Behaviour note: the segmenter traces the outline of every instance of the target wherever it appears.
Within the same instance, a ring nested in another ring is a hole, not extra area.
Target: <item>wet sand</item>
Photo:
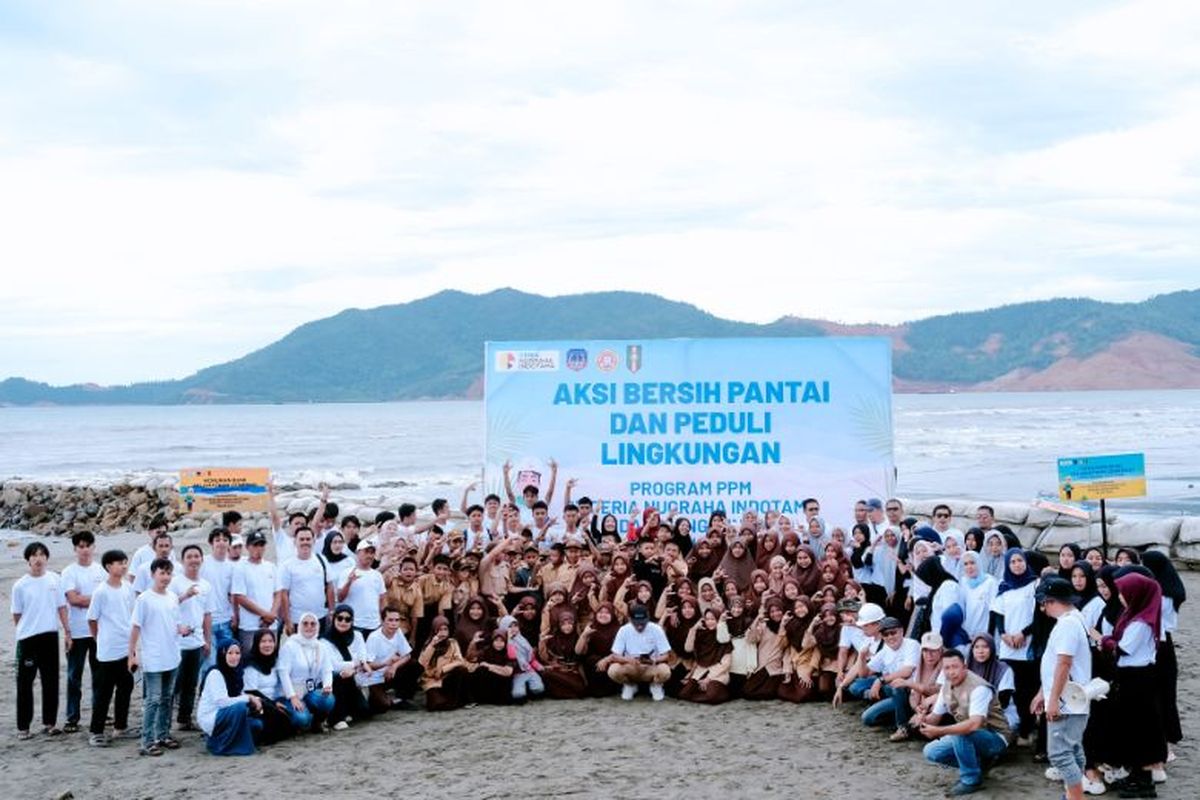
[[[643,695],[630,704],[619,700],[545,701],[520,708],[480,708],[437,714],[420,711],[392,714],[339,733],[309,736],[277,745],[251,758],[216,758],[207,754],[198,733],[178,734],[184,746],[159,758],[138,757],[136,741],[119,742],[107,750],[88,747],[86,732],[22,742],[15,738],[15,683],[11,616],[6,613],[0,627],[0,798],[57,798],[70,791],[77,798],[219,798],[237,796],[271,798],[302,793],[317,797],[437,796],[476,798],[578,797],[801,797],[855,800],[942,797],[957,773],[924,763],[917,743],[890,744],[884,732],[863,729],[853,707],[736,701],[713,709],[670,700],[655,704]],[[1185,738],[1158,794],[1164,798],[1200,798],[1197,741],[1200,736],[1200,678],[1192,657],[1200,637],[1200,621],[1190,603],[1181,614],[1179,691]],[[1044,765],[1033,764],[1029,750],[1015,750],[989,773],[979,798],[1058,798],[1062,788],[1043,777]],[[24,570],[21,540],[0,550],[0,598],[7,611],[12,583]],[[118,545],[130,552],[144,540],[140,533],[103,537],[97,551]],[[71,560],[69,541],[51,540],[51,568],[59,570]],[[1200,574],[1184,574],[1190,593],[1200,598]],[[140,685],[135,690],[131,724],[140,725]],[[88,688],[84,687],[83,724],[90,719]],[[60,725],[65,715],[65,700],[60,699]]]

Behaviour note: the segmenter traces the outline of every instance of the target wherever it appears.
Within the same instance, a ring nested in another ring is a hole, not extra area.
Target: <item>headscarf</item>
[[[886,529],[879,542],[875,547],[872,555],[873,561],[873,579],[875,583],[883,587],[888,596],[894,595],[896,590],[897,569],[899,562],[899,538],[893,529]],[[895,546],[888,543],[889,533],[896,538],[897,542]]]
[[[577,623],[576,613],[569,610],[564,610],[557,615],[549,638],[547,642],[547,651],[553,656],[561,661],[574,663],[577,659],[575,649],[578,642],[580,631],[576,626],[570,634],[563,633],[560,628],[566,619]]]
[[[1081,610],[1098,594],[1096,587],[1096,577],[1090,564],[1084,560],[1080,559],[1074,565],[1070,571],[1071,575],[1067,580],[1072,580],[1074,571],[1077,569],[1083,572],[1085,579],[1085,588],[1081,591],[1076,591],[1076,596],[1075,607]]]
[[[815,615],[811,599],[806,596],[802,596],[797,600],[802,599],[808,611],[802,618],[794,616],[785,624],[784,629],[789,645],[798,652],[802,649],[804,636],[810,626]]]
[[[345,543],[345,538],[341,531],[333,532],[326,536],[323,544],[321,554],[327,564],[335,564],[350,556],[348,544],[340,554],[335,554],[331,547],[334,536],[341,536]]]
[[[276,665],[279,653],[279,644],[278,637],[272,629],[266,628],[255,631],[252,642],[252,651],[247,659],[250,665],[264,675],[269,675]],[[270,656],[260,654],[260,642],[267,634],[275,639],[275,648]]]
[[[512,626],[517,625],[518,633],[508,639],[509,646],[515,658],[519,672],[527,672],[535,662],[535,655],[533,647],[528,640],[520,631],[520,627],[515,617],[510,615],[501,618],[497,629],[507,633]]]
[[[1077,544],[1069,543],[1060,547],[1059,552],[1063,549],[1069,549],[1074,555],[1076,565],[1082,559],[1082,550]],[[1069,581],[1071,580],[1071,573],[1073,568],[1064,568],[1060,566],[1058,570],[1059,577]]]
[[[477,633],[485,629],[489,621],[489,615],[488,606],[481,597],[473,596],[467,600],[461,613],[456,616],[454,631],[454,637],[459,644],[461,650],[465,653]],[[478,606],[482,608],[484,613],[483,617],[478,621],[472,620],[468,613],[473,606]]]
[[[983,569],[982,562],[983,557],[978,552],[969,550],[963,553],[961,561],[964,567],[960,582],[965,583],[969,588],[974,589],[983,583],[988,577],[988,573]],[[973,578],[967,575],[965,565],[969,562],[973,562],[979,565],[978,574]]]
[[[450,648],[455,641],[454,637],[448,635],[445,639],[435,644],[433,650],[433,658],[435,660],[443,656]],[[442,627],[447,628],[447,632],[450,632],[450,623],[448,618],[443,615],[438,615],[432,619],[430,626],[430,632],[431,638]]]
[[[781,540],[779,534],[774,531],[768,531],[762,538],[755,557],[756,565],[759,569],[767,570],[773,557],[781,555]],[[768,549],[765,545],[768,540],[774,541],[775,546]]]
[[[698,551],[702,544],[698,542],[693,548],[688,558],[689,570],[690,575],[697,578],[710,577],[723,560],[724,548],[713,546],[710,541],[707,545],[710,551],[707,555],[703,555]]]
[[[764,614],[764,618],[767,629],[773,634],[778,634],[783,620],[776,622],[771,619],[770,612],[773,608],[779,608],[782,612],[784,609],[784,603],[779,597],[773,596],[766,601],[764,605],[766,613]]]
[[[916,571],[917,576],[930,587],[931,598],[946,581],[957,583],[953,575],[949,573],[937,557],[930,557],[921,562]]]
[[[1161,637],[1161,607],[1162,591],[1156,581],[1141,574],[1132,572],[1116,578],[1115,583],[1125,602],[1125,608],[1114,628],[1112,640],[1118,643],[1128,625],[1135,621],[1140,621],[1150,626],[1156,643]]]
[[[1126,547],[1118,548],[1114,556],[1114,562],[1116,561],[1116,557],[1123,553],[1124,553],[1129,557],[1132,564],[1136,565],[1141,564],[1142,560],[1141,556],[1136,549]]]
[[[732,652],[732,642],[721,643],[717,639],[717,628],[711,629],[702,624],[696,630],[693,645],[693,653],[697,666],[704,667],[710,667],[716,664],[728,653]]]
[[[711,586],[717,597],[720,598],[721,594],[714,579],[710,577],[702,577],[697,583],[697,590],[696,595],[698,607],[702,615],[712,604],[712,602],[704,600],[703,593],[704,586]]]
[[[964,549],[978,553],[983,549],[984,535],[983,530],[977,526],[971,526],[965,533],[963,539]],[[975,543],[976,547],[970,547],[967,541],[968,537],[971,537]]]
[[[1004,539],[1008,549],[1021,547],[1020,539],[1007,524],[997,524],[993,530],[999,531]]]
[[[1024,550],[1015,546],[1007,551],[1004,558],[1004,576],[998,588],[998,594],[1002,594],[1010,590],[1019,589],[1037,580],[1037,575],[1028,559]],[[1024,573],[1020,575],[1014,574],[1011,569],[1011,561],[1013,557],[1019,555],[1026,561],[1026,568]]]
[[[807,545],[800,545],[797,555],[801,552],[807,552],[810,558],[810,565],[807,569],[800,567],[798,557],[793,569],[793,575],[799,584],[802,594],[811,596],[820,587],[821,567],[813,549]]]
[[[1009,670],[1009,666],[999,659],[994,639],[990,634],[982,633],[975,636],[971,641],[972,651],[969,656],[968,663],[969,670],[978,675],[990,684],[994,690],[998,690],[999,685]],[[975,660],[973,650],[975,642],[981,639],[985,640],[989,647],[989,659],[983,663]]]
[[[721,561],[718,569],[724,573],[726,580],[732,580],[737,586],[739,592],[745,592],[750,585],[752,572],[756,569],[754,556],[747,543],[739,539],[728,547]],[[740,544],[744,552],[741,558],[735,557],[733,553],[733,548]]]
[[[836,648],[840,637],[841,625],[840,618],[836,611],[836,606],[831,603],[825,603],[821,608],[818,616],[811,625],[810,630],[822,654],[828,657],[830,653],[830,648]],[[834,622],[830,625],[825,624],[824,617],[830,611],[834,612]]]
[[[981,570],[992,576],[999,582],[1003,580],[1007,561],[1007,555],[1004,551],[1007,547],[1004,536],[997,529],[992,529],[986,535],[980,552],[981,564]],[[998,538],[1005,546],[1000,555],[992,555],[990,550],[989,543],[994,538]]]
[[[580,602],[587,604],[587,597],[588,589],[583,580],[584,576],[590,574],[594,579],[593,583],[598,594],[601,587],[601,582],[598,570],[589,564],[581,564],[577,569],[567,599],[573,605]]]
[[[314,660],[320,658],[320,642],[316,631],[311,635],[305,636],[303,624],[305,620],[310,618],[319,627],[319,621],[313,612],[304,612],[298,622],[296,635],[289,637],[289,641],[295,641],[302,652],[307,652],[307,661],[314,664]]]
[[[630,560],[628,556],[619,552],[614,552],[610,563],[608,575],[604,579],[602,588],[605,597],[612,598],[624,583],[633,576]],[[626,564],[626,571],[622,574],[617,574],[613,568],[619,559]]]
[[[1142,564],[1152,572],[1161,589],[1163,597],[1171,598],[1177,612],[1187,599],[1186,589],[1177,570],[1166,555],[1156,550],[1148,550],[1142,556]]]
[[[611,602],[604,602],[599,605],[593,614],[591,622],[592,632],[589,638],[588,645],[589,652],[600,653],[604,656],[609,654],[620,626],[615,607]],[[601,625],[598,621],[598,614],[600,610],[606,608],[610,615],[610,622],[606,625]]]
[[[351,615],[351,627],[343,634],[336,629],[336,624],[330,624],[322,637],[331,643],[339,653],[344,661],[353,660],[349,649],[353,642],[355,631],[353,627],[354,610],[349,604],[338,604],[334,610],[334,616],[344,613]]]
[[[1040,579],[1042,574],[1050,565],[1048,557],[1040,551],[1035,549],[1025,549],[1024,552],[1028,570],[1033,575],[1035,579]]]
[[[238,667],[230,667],[227,663],[226,656],[231,646],[240,646],[236,640],[224,641],[218,649],[216,661],[212,668],[219,672],[224,680],[228,697],[236,697],[242,695],[244,690],[243,677],[243,668],[240,662]]]
[[[1111,564],[1103,566],[1096,578],[1098,583],[1104,583],[1111,596],[1106,602],[1102,616],[1110,625],[1115,626],[1122,613],[1124,608],[1119,599],[1119,591],[1115,582],[1118,572],[1122,569]]]

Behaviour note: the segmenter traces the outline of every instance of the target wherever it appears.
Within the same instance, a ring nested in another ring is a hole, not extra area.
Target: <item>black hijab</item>
[[[1082,610],[1092,599],[1098,595],[1096,584],[1096,576],[1090,564],[1085,560],[1079,559],[1074,565],[1070,571],[1069,580],[1073,577],[1073,572],[1077,569],[1083,572],[1085,579],[1085,586],[1083,590],[1077,592],[1075,604],[1076,608]]]
[[[261,629],[254,633],[251,652],[248,660],[249,664],[264,675],[268,675],[275,668],[279,653],[279,640],[272,629]],[[263,637],[269,634],[274,637],[276,646],[274,651],[269,657],[260,653],[260,643]]]
[[[1166,555],[1156,550],[1148,550],[1142,556],[1142,564],[1150,570],[1161,588],[1163,596],[1172,600],[1177,612],[1186,600],[1186,589],[1177,570]]]
[[[329,625],[322,638],[330,642],[338,651],[343,659],[347,661],[353,660],[350,651],[354,636],[353,619],[354,615],[353,608],[347,604],[338,604],[334,610],[334,616],[343,613],[351,615],[351,626],[344,634],[336,629],[336,623]]]
[[[1063,545],[1060,549],[1060,554],[1062,549],[1068,549],[1074,554],[1075,564],[1077,564],[1082,560],[1083,554],[1081,549],[1077,544],[1071,543]],[[1058,573],[1061,578],[1070,581],[1073,568],[1064,568],[1060,566],[1058,569]]]
[[[349,556],[349,542],[343,549],[342,553],[338,554],[333,553],[331,546],[334,536],[341,536],[344,542],[346,541],[344,536],[340,531],[326,536],[322,549],[322,556],[328,564],[338,563]]]
[[[917,568],[917,576],[930,587],[930,597],[936,594],[941,585],[947,581],[957,583],[956,579],[945,569],[937,555],[931,555],[923,560]]]
[[[227,663],[227,654],[231,646],[241,646],[235,641],[228,641],[219,646],[215,667],[224,679],[228,696],[235,697],[243,694],[243,674],[241,664],[237,667],[230,667]]]

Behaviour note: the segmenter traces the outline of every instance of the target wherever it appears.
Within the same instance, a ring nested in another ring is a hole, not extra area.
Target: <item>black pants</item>
[[[1179,743],[1182,739],[1182,733],[1177,696],[1178,669],[1177,656],[1172,636],[1168,633],[1165,641],[1161,641],[1158,646],[1156,663],[1158,672],[1157,683],[1159,690],[1161,712],[1166,741],[1171,744]]]
[[[1040,687],[1039,662],[1032,660],[1005,659],[1004,662],[1009,666],[1013,673],[1014,683],[1014,701],[1017,705],[1017,709],[1020,720],[1018,735],[1027,737],[1037,732],[1037,720],[1031,711],[1031,704]]]
[[[40,675],[42,690],[42,718],[44,726],[54,726],[57,721],[59,681],[59,641],[57,631],[52,631],[28,637],[17,642],[17,727],[19,731],[28,731],[33,718],[33,687],[35,679]]]
[[[195,705],[196,693],[200,670],[204,659],[204,647],[180,650],[181,661],[177,672],[174,693],[174,697],[178,705],[177,714],[177,723],[182,724],[190,723]]]
[[[344,720],[348,717],[356,720],[362,720],[369,714],[367,702],[362,689],[357,684],[354,678],[345,678],[335,674],[333,681],[333,692],[335,703],[331,718],[334,723]]]
[[[122,658],[111,661],[97,661],[93,673],[94,702],[89,730],[92,734],[103,734],[110,703],[115,693],[114,720],[114,729],[120,731],[127,728],[131,694],[134,686],[133,674],[129,671],[127,659]]]
[[[382,683],[371,686],[368,691],[368,700],[371,713],[381,713],[386,711],[391,707],[387,695],[387,689],[393,690],[397,700],[407,700],[411,701],[417,690],[417,685],[423,670],[418,662],[410,660],[399,669],[391,680],[386,680]]]

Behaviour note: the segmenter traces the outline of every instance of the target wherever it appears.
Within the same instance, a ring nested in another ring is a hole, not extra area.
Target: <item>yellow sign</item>
[[[269,470],[265,468],[188,468],[180,471],[179,492],[181,513],[236,510],[242,512],[266,512],[268,508],[268,492]]]
[[[1113,498],[1145,496],[1147,492],[1144,453],[1059,458],[1058,463],[1059,499],[1067,501],[1078,502]]]

